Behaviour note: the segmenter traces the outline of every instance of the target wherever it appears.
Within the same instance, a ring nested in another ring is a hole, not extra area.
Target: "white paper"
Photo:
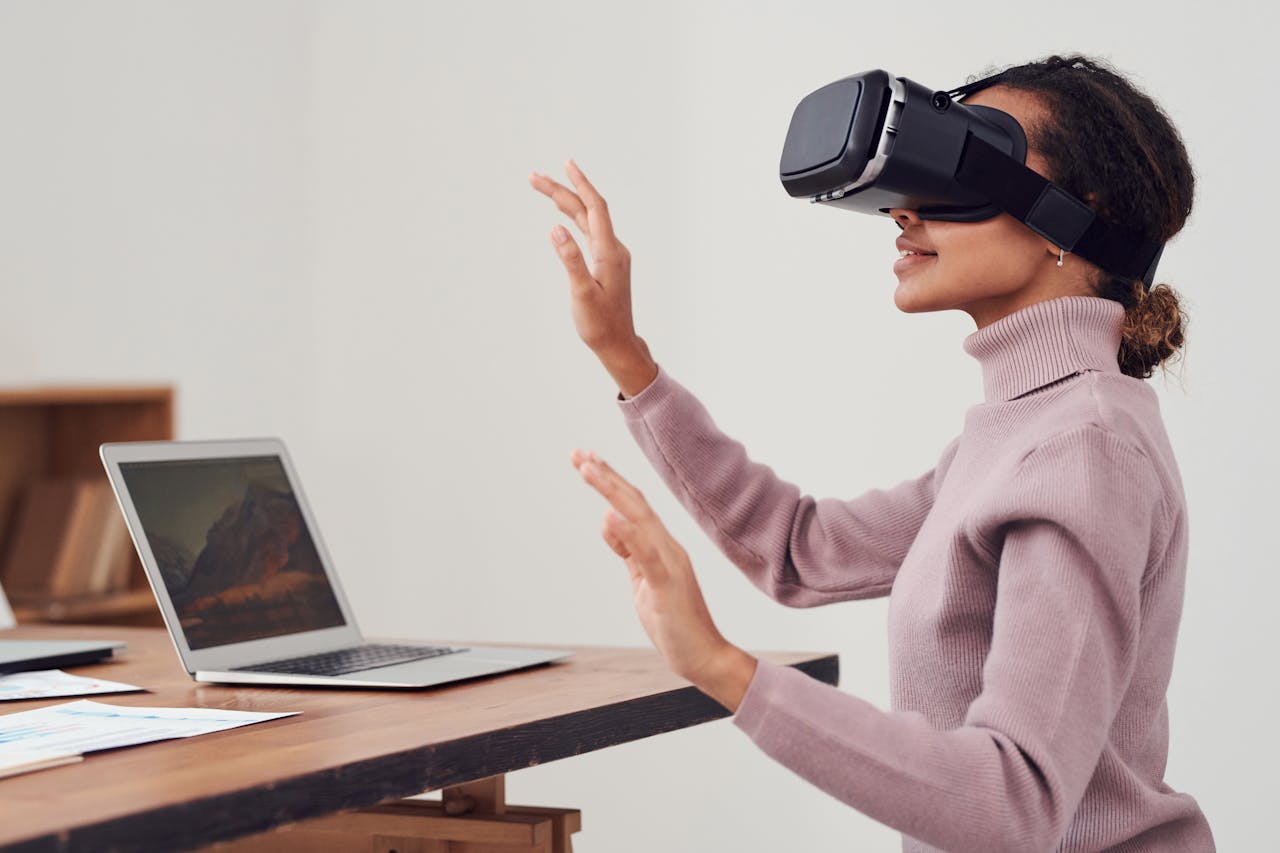
[[[72,675],[59,670],[46,670],[16,673],[0,677],[0,701],[6,701],[138,691],[143,689],[133,685],[105,680]]]
[[[293,715],[301,712],[266,713],[233,711],[220,709],[128,707],[99,703],[88,699],[0,716],[0,765],[10,753],[33,752],[60,754],[82,753],[175,738],[185,738]]]

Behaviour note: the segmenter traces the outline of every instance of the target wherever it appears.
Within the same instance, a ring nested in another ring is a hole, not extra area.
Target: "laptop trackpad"
[[[433,683],[492,674],[518,668],[523,665],[515,662],[475,658],[468,654],[456,654],[398,664],[350,673],[337,677],[341,680],[356,681],[391,681],[411,683]]]

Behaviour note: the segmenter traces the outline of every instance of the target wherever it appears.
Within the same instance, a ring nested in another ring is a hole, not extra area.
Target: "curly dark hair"
[[[1044,155],[1055,183],[1086,202],[1101,215],[1159,242],[1166,242],[1181,230],[1191,213],[1196,180],[1183,140],[1167,115],[1156,102],[1103,60],[1075,54],[1049,57],[1004,69],[995,84],[1037,95],[1047,107],[1049,119],[1027,130],[1029,143]],[[1098,296],[1120,302],[1126,309],[1118,360],[1123,373],[1145,379],[1158,367],[1173,359],[1184,343],[1187,318],[1176,292],[1166,283],[1147,290],[1142,281],[1102,272],[1093,283]]]

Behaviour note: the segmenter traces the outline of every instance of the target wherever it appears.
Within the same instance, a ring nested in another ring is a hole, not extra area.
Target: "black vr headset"
[[[1061,248],[1087,259],[1109,273],[1143,281],[1149,289],[1164,246],[1096,214],[1083,202],[1026,166],[1026,138],[1022,127],[1011,115],[991,107],[962,105],[960,98],[999,82],[1000,74],[948,91],[932,91],[911,80],[876,70],[844,78],[814,91],[799,103],[792,117],[780,163],[780,179],[791,196],[871,214],[886,214],[895,207],[916,210],[921,219],[972,222],[1007,212]]]

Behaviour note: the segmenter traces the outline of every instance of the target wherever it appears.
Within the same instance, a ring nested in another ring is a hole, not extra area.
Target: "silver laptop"
[[[125,643],[119,641],[97,640],[21,640],[0,638],[0,675],[25,671],[54,669],[100,662],[125,649]]]
[[[117,641],[89,640],[26,640],[10,639],[4,636],[3,632],[14,627],[16,622],[3,589],[0,586],[0,675],[23,671],[51,669],[98,662],[112,656],[125,648],[125,643]]]
[[[366,642],[356,623],[284,445],[277,438],[210,442],[139,442],[103,444],[100,454],[167,626],[186,671],[200,682],[390,688],[419,688],[524,668],[569,657],[572,652],[527,648]]]

